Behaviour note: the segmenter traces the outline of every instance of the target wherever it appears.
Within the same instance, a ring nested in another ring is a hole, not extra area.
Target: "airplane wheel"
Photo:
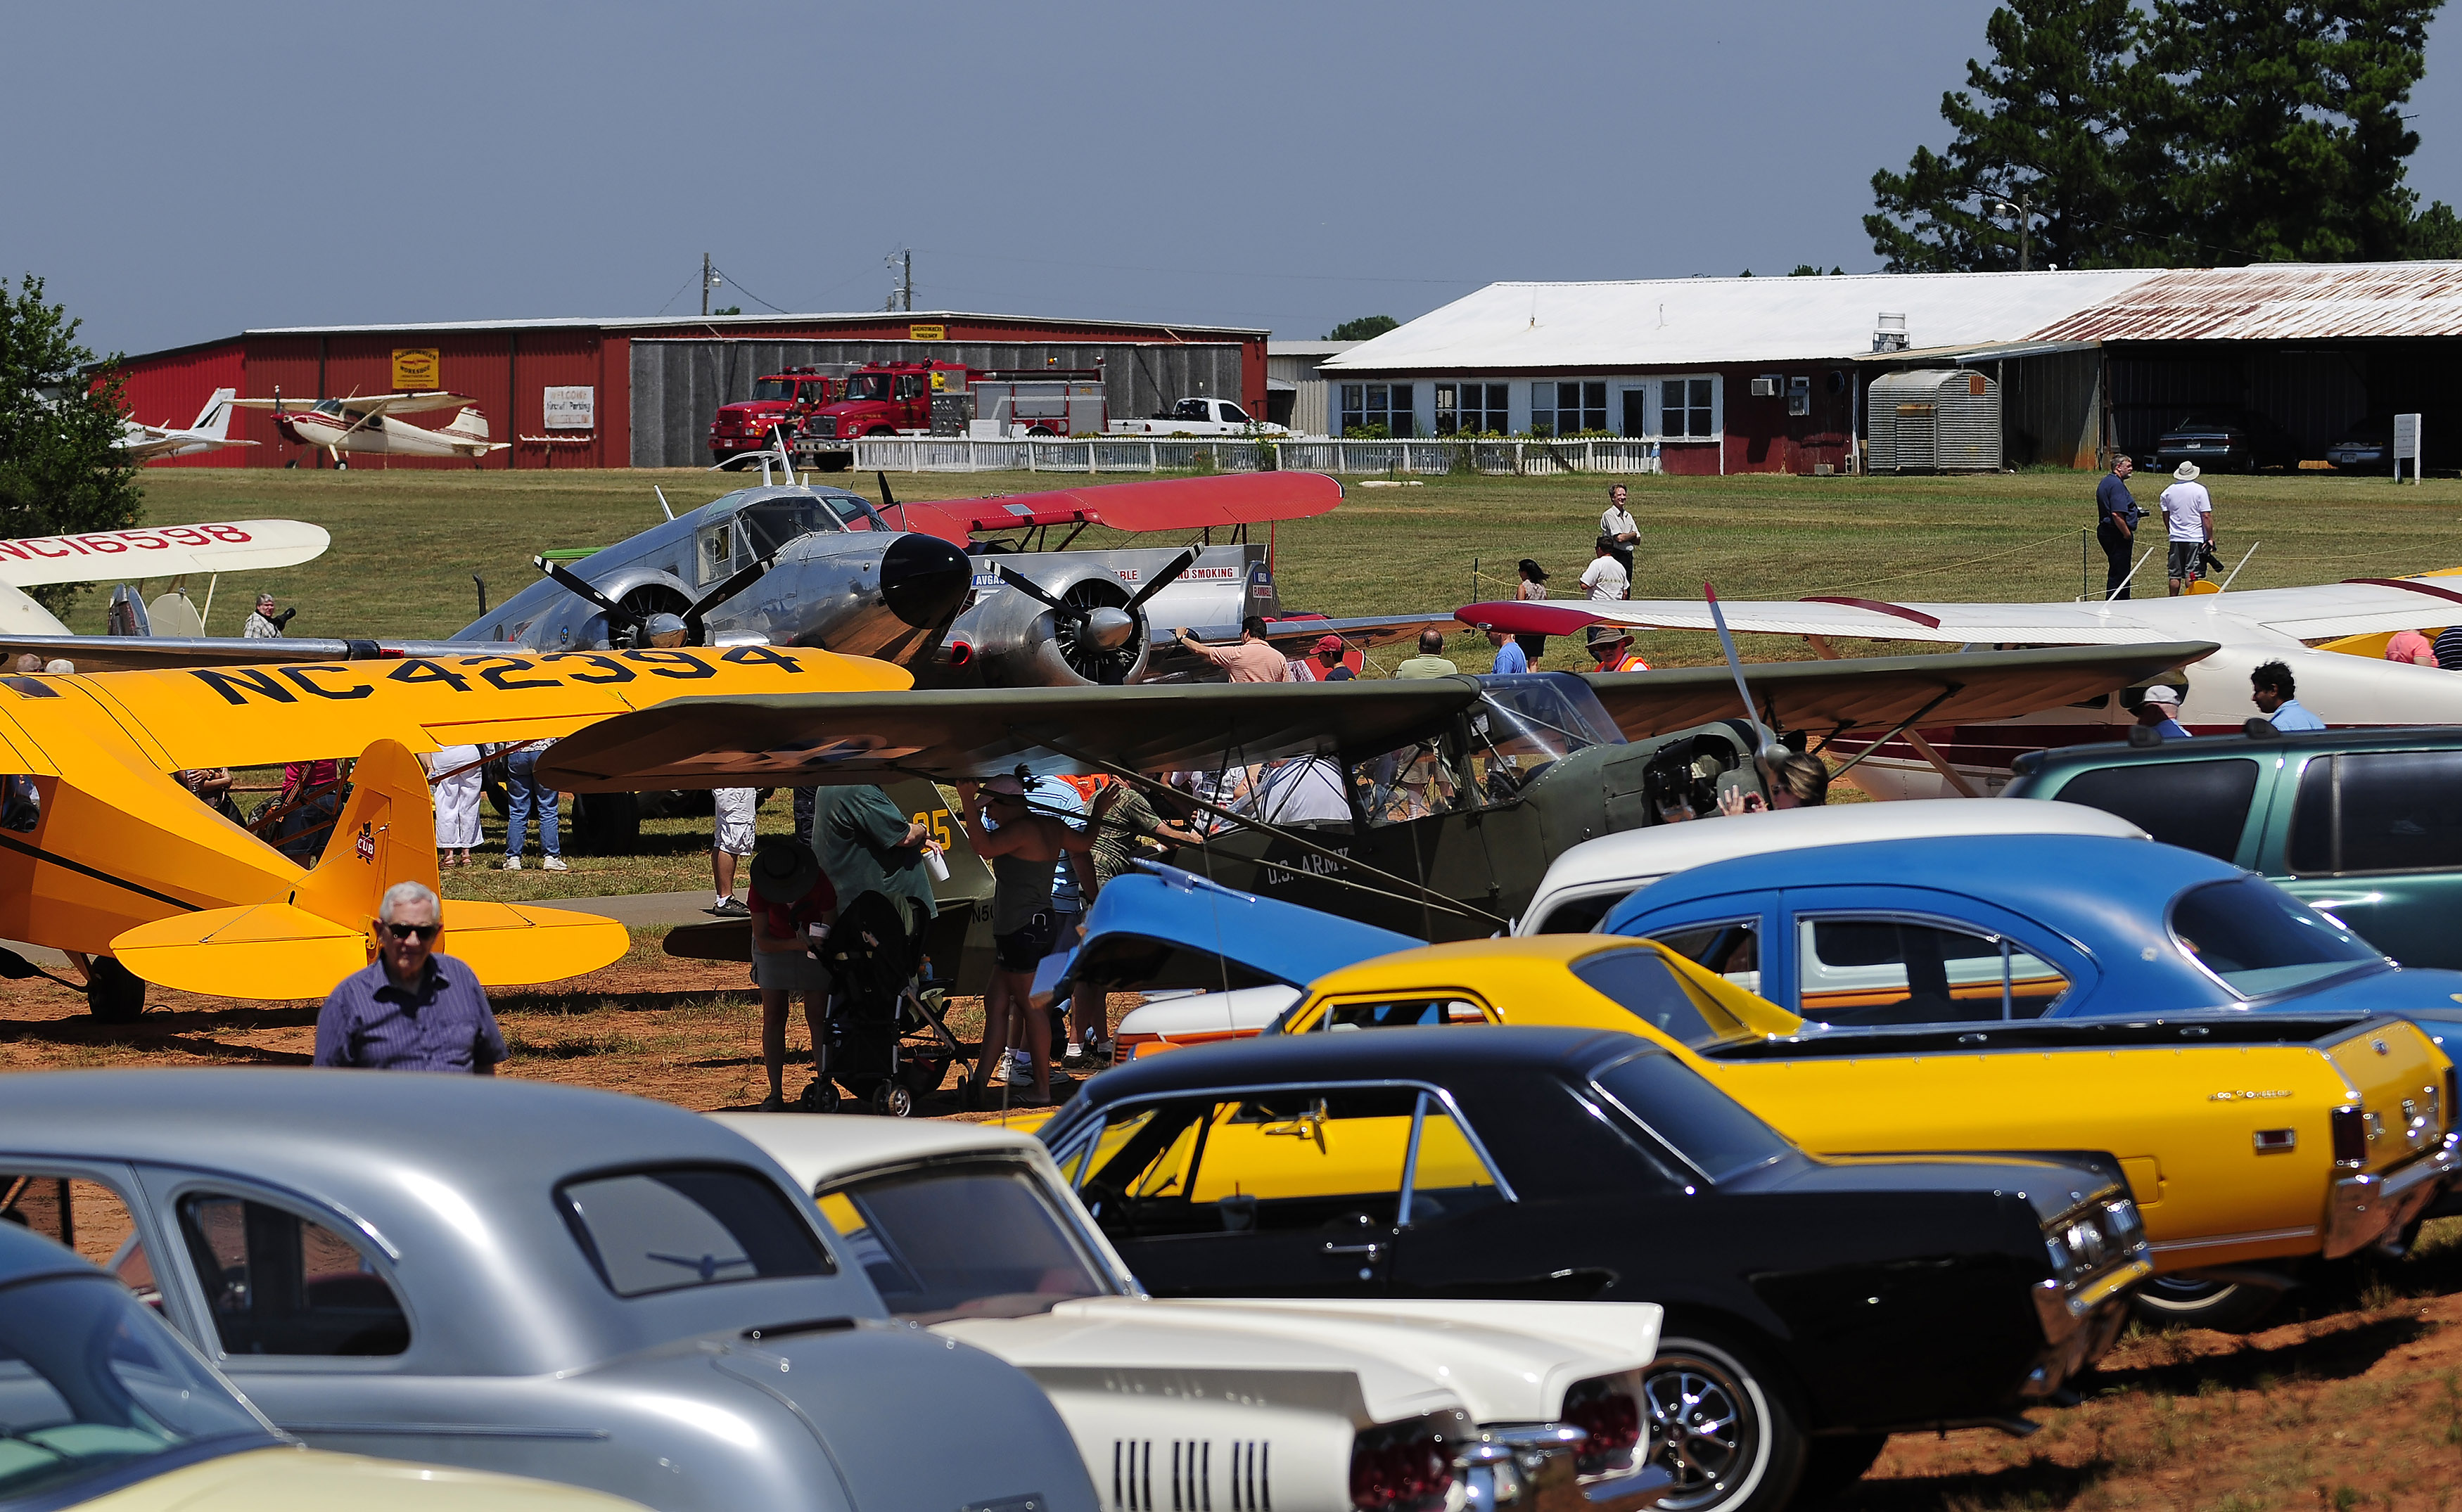
[[[145,983],[113,958],[97,956],[90,960],[92,980],[87,989],[90,1012],[97,1022],[109,1024],[128,1024],[136,1022],[144,1010]]]
[[[336,458],[334,464],[335,470],[341,471],[350,470],[350,464],[345,460]]]
[[[284,466],[288,469],[292,469],[295,470],[299,464],[296,458],[285,462]]]

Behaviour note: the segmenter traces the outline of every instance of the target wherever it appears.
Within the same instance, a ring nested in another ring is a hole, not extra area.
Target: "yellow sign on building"
[[[911,324],[910,329],[910,339],[919,341],[938,341],[947,339],[944,324]]]
[[[441,389],[439,348],[394,349],[392,355],[392,387],[397,391],[425,391]]]

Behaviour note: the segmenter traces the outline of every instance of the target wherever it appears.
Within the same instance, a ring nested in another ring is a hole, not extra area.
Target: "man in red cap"
[[[1328,682],[1353,680],[1356,674],[1345,662],[1345,645],[1339,637],[1329,634],[1320,637],[1312,646],[1312,655],[1318,664],[1314,680]]]

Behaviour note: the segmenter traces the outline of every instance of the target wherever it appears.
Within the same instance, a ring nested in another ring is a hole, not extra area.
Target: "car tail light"
[[[1579,1474],[1593,1475],[1629,1468],[1632,1452],[1642,1439],[1642,1421],[1638,1403],[1631,1395],[1604,1380],[1580,1383],[1567,1395],[1563,1420],[1584,1430],[1587,1436],[1575,1458]]]
[[[1442,1506],[1455,1476],[1441,1437],[1431,1425],[1423,1420],[1360,1436],[1355,1439],[1350,1467],[1351,1502],[1359,1512],[1409,1512]]]
[[[2365,1118],[2362,1109],[2355,1106],[2337,1107],[2331,1113],[2331,1141],[2336,1168],[2362,1170],[2366,1164],[2367,1143]]]
[[[2450,1063],[2442,1074],[2443,1095],[2437,1112],[2440,1129],[2451,1129],[2452,1120],[2457,1116],[2457,1092],[2462,1091],[2462,1071]]]

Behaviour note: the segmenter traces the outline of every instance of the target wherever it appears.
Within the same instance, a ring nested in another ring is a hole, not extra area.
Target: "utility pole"
[[[912,249],[902,249],[885,257],[885,265],[896,275],[885,311],[912,313],[913,309]]]
[[[723,285],[723,279],[714,273],[710,255],[704,252],[701,280],[702,293],[701,298],[702,317],[709,315],[709,295],[711,289]]]
[[[2024,189],[2015,194],[2014,204],[2010,199],[1995,197],[1994,208],[2009,210],[2018,217],[2020,241],[2019,271],[2030,270],[2031,197]]]

